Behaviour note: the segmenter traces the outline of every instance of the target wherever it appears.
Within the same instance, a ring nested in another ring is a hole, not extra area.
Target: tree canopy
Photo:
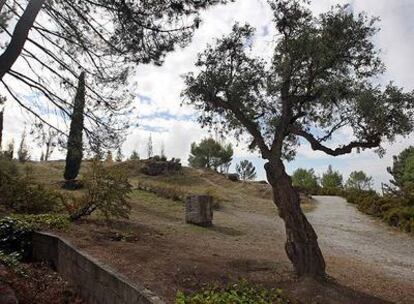
[[[414,189],[414,147],[410,145],[410,147],[404,150],[398,155],[394,156],[393,163],[392,167],[387,168],[388,172],[392,175],[393,179],[390,181],[393,186],[398,188],[398,190],[402,191],[406,191],[410,189],[413,191]]]
[[[274,22],[277,32],[273,56],[270,62],[251,54],[250,47],[255,38],[255,30],[250,26],[236,24],[229,35],[221,38],[199,55],[196,65],[200,70],[199,74],[190,73],[186,75],[186,88],[183,94],[187,97],[186,102],[202,111],[199,119],[203,126],[221,125],[223,129],[235,131],[236,135],[247,133],[251,138],[251,147],[258,147],[264,159],[283,157],[290,159],[294,157],[301,138],[309,143],[313,149],[335,156],[351,153],[355,149],[379,148],[383,140],[393,140],[396,135],[408,135],[413,129],[413,92],[407,92],[391,83],[384,88],[374,82],[376,77],[384,72],[384,66],[372,41],[377,29],[376,25],[377,18],[370,18],[363,13],[357,15],[350,13],[346,6],[337,6],[318,16],[313,16],[310,10],[299,1],[271,0],[270,4],[274,12]],[[336,147],[331,147],[330,141],[346,127],[354,132],[348,142],[343,141]]]
[[[232,161],[233,151],[232,146],[229,144],[224,146],[219,143],[212,138],[207,138],[198,143],[192,143],[191,148],[191,153],[189,157],[189,162],[190,166],[197,168],[204,168],[213,169],[217,171],[220,167],[225,166]]]
[[[292,182],[293,186],[303,189],[307,190],[312,191],[316,190],[319,186],[318,182],[318,178],[315,173],[314,169],[309,169],[309,170],[301,168],[297,168],[299,169],[295,170],[292,176]]]
[[[333,189],[342,188],[343,186],[343,175],[338,171],[333,169],[331,165],[329,165],[327,171],[322,175],[321,182],[321,186],[324,188],[329,189]]]
[[[352,171],[345,185],[347,189],[361,191],[367,191],[372,190],[373,182],[373,181],[372,177],[367,175],[365,172],[361,171]]]

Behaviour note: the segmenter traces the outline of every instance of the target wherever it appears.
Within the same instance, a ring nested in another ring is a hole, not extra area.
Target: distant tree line
[[[373,184],[373,178],[369,176],[363,171],[355,171],[351,172],[349,177],[345,183],[343,176],[339,171],[332,169],[334,168],[329,164],[327,171],[323,173],[319,178],[313,169],[306,169],[300,168],[294,171],[292,178],[293,186],[307,191],[312,194],[317,194],[326,193],[324,194],[334,193],[339,190],[348,189],[346,190],[368,191],[372,190]]]

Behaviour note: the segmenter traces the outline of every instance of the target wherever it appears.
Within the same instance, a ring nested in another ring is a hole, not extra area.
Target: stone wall
[[[61,238],[48,233],[35,233],[33,237],[33,257],[35,261],[45,261],[50,262],[55,269],[68,281],[77,288],[79,295],[85,299],[89,304],[165,304],[162,300],[143,287],[128,281],[127,279],[116,273],[86,254],[79,251],[69,243]]]

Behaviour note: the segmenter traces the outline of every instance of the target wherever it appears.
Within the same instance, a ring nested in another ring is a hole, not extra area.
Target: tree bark
[[[287,240],[285,246],[286,252],[294,267],[295,271],[298,276],[308,276],[316,278],[325,278],[326,274],[325,269],[326,265],[321,251],[319,247],[316,234],[313,228],[303,213],[300,207],[300,202],[299,195],[293,187],[291,178],[286,172],[283,162],[280,160],[268,162],[265,166],[268,180],[273,189],[274,201],[278,208],[280,217],[284,220]]]
[[[4,52],[0,57],[0,80],[2,80],[4,76],[11,68],[20,55],[23,49],[28,36],[29,32],[32,27],[39,12],[46,0],[31,0],[28,4],[24,12],[19,20],[16,25],[10,42],[7,48]]]

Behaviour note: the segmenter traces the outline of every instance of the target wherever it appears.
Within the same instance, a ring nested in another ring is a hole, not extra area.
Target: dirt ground
[[[230,182],[222,177],[199,173],[199,176],[188,177],[193,181],[195,187],[203,179],[225,198],[225,202],[220,204],[220,209],[214,212],[214,227],[204,228],[184,224],[184,203],[162,198],[156,195],[138,190],[134,191],[131,198],[133,208],[130,220],[106,222],[99,219],[86,220],[73,227],[63,235],[83,250],[124,275],[140,283],[165,299],[167,303],[173,303],[177,291],[193,292],[214,283],[222,285],[242,279],[272,287],[282,287],[290,297],[297,299],[302,303],[388,303],[387,301],[398,303],[413,303],[414,287],[412,283],[393,276],[386,276],[380,265],[376,267],[367,264],[356,256],[344,254],[331,248],[323,249],[328,266],[329,282],[321,285],[308,280],[298,282],[292,273],[292,268],[284,252],[284,232],[283,223],[278,217],[272,202],[254,185]]]
[[[0,304],[7,304],[14,303],[25,304],[86,304],[75,292],[73,288],[55,272],[46,265],[42,264],[27,264],[25,263],[20,265],[20,269],[21,273],[17,273],[4,265],[0,264]]]

